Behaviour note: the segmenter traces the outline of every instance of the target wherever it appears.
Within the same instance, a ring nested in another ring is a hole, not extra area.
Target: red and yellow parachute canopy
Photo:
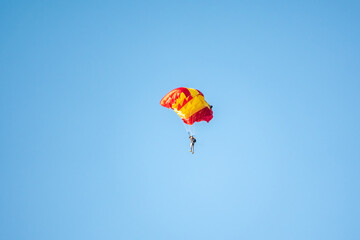
[[[198,90],[190,88],[181,87],[175,89],[171,91],[163,97],[160,103],[164,107],[173,109],[181,118],[186,124],[191,125],[195,122],[205,121],[208,122],[213,118],[213,112],[210,105],[206,102],[203,94]]]

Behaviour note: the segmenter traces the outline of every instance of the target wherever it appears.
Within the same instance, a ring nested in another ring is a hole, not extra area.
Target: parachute
[[[175,111],[183,121],[186,124],[191,125],[195,122],[205,121],[208,122],[213,118],[212,106],[208,104],[205,100],[204,95],[198,90],[190,88],[181,87],[173,90],[164,96],[160,102],[161,105],[167,108],[169,108]]]

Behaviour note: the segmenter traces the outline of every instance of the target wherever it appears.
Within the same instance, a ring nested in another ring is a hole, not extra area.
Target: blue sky
[[[360,4],[356,1],[52,1],[1,1],[0,13],[0,239],[159,239],[277,239],[360,239],[360,234],[360,136],[360,14]],[[200,123],[193,126],[197,139],[194,156],[189,153],[189,140],[182,122],[174,112],[160,106],[159,102],[168,91],[181,86],[200,89],[214,109],[214,119],[209,123]]]

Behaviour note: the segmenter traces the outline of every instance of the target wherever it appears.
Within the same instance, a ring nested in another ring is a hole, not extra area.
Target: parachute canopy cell
[[[205,100],[204,95],[198,90],[190,88],[181,87],[173,90],[164,96],[160,102],[161,105],[167,108],[174,110],[186,124],[191,125],[195,122],[205,121],[208,122],[213,118],[213,112],[209,104]]]

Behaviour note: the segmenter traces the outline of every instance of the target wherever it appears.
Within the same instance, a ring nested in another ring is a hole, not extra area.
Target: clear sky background
[[[36,1],[5,1],[0,4],[0,239],[62,240],[135,239],[177,240],[190,239],[305,240],[360,239],[360,1]],[[199,89],[203,92],[207,101],[214,106],[214,119],[209,123],[195,124],[197,141],[194,155],[189,153],[189,139],[180,118],[171,110],[161,107],[159,102],[168,91],[181,86]]]

